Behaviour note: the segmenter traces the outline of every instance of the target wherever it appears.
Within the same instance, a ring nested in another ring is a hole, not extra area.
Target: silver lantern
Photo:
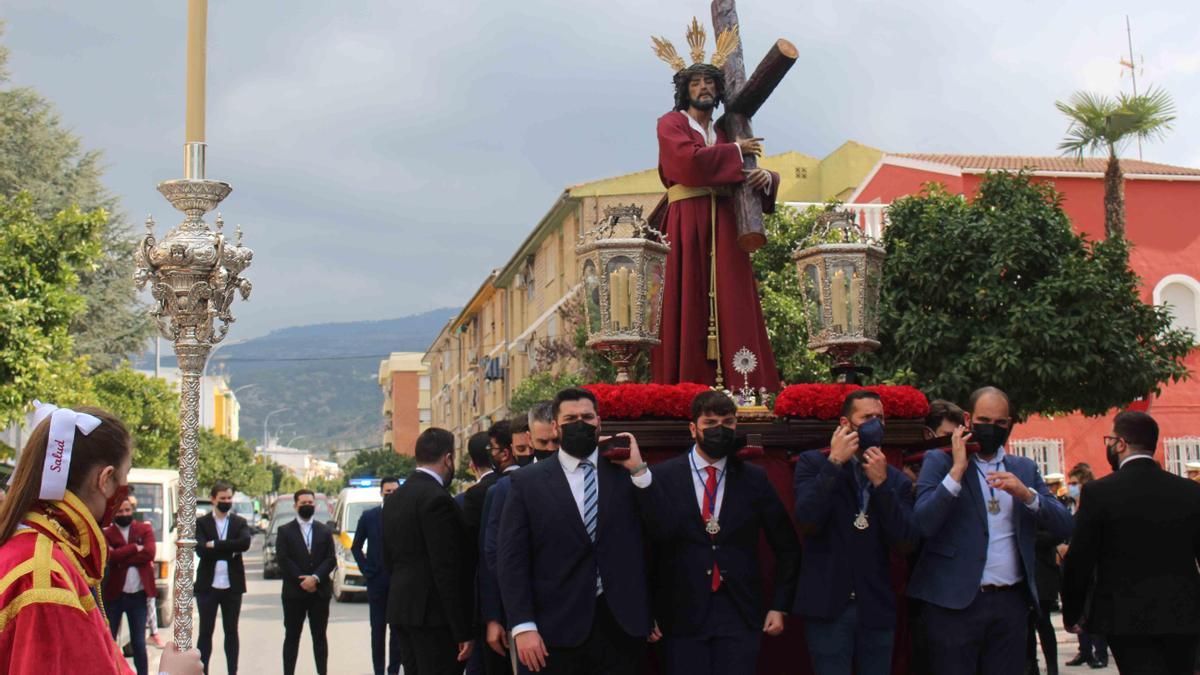
[[[869,369],[853,365],[852,359],[857,354],[878,349],[878,311],[885,251],[877,242],[864,234],[855,224],[851,215],[835,210],[820,215],[813,236],[815,244],[803,246],[793,254],[799,279],[808,304],[809,349],[830,354],[838,361],[832,371],[839,382],[856,383],[860,373],[870,373]]]
[[[576,250],[581,272],[588,337],[587,346],[603,353],[617,368],[617,382],[629,382],[629,368],[640,352],[658,345],[662,311],[666,259],[669,247],[664,234],[649,226],[642,216],[642,206],[620,206],[606,207],[599,225],[581,234]]]

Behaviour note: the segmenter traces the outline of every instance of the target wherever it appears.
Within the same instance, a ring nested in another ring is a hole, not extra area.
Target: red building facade
[[[1200,335],[1200,170],[1133,160],[1124,160],[1127,237],[1133,245],[1129,264],[1143,281],[1142,297],[1145,302],[1170,305],[1176,325]],[[951,192],[974,197],[986,171],[1030,169],[1036,180],[1050,182],[1064,196],[1063,207],[1077,231],[1091,238],[1104,238],[1103,177],[1106,159],[1087,159],[1081,164],[1070,158],[915,154],[885,154],[847,201],[852,204],[887,204],[899,197],[919,193],[925,183],[940,182]],[[1088,462],[1098,476],[1108,473],[1102,437],[1110,432],[1114,411],[1103,417],[1087,417],[1077,414],[1054,418],[1034,417],[1014,429],[1012,449],[1037,460],[1046,472],[1065,472],[1078,462]],[[1134,404],[1152,414],[1160,425],[1160,454],[1169,468],[1181,473],[1185,462],[1200,460],[1200,379],[1200,350],[1193,350],[1186,362],[1193,379],[1165,386],[1160,394]]]

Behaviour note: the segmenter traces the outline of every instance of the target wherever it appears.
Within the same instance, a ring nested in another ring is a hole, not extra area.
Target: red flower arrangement
[[[675,385],[645,384],[609,384],[591,384],[584,387],[597,397],[600,418],[630,420],[645,418],[660,419],[689,419],[691,402],[696,395],[710,389],[708,386],[694,383],[683,383]]]
[[[674,385],[632,384],[592,384],[584,386],[597,397],[600,416],[605,419],[635,420],[640,419],[689,419],[691,401],[697,394],[711,390],[708,386],[695,383],[683,383]],[[843,398],[852,390],[863,388],[857,385],[831,384],[802,384],[787,386],[776,398],[774,414],[779,417],[831,420],[839,417]],[[880,386],[864,387],[880,394],[887,417],[895,418],[922,418],[929,412],[929,405],[925,396],[917,389],[907,386]]]
[[[842,403],[846,395],[851,391],[864,388],[879,394],[884,407],[885,415],[890,418],[922,418],[930,411],[928,401],[922,392],[910,386],[893,386],[879,385],[866,387],[846,384],[803,384],[787,386],[777,397],[774,412],[777,417],[802,418],[828,420],[836,419],[840,416]]]

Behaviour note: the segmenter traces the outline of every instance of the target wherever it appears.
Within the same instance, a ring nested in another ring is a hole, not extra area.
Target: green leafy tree
[[[167,383],[161,379],[148,376],[133,370],[127,363],[115,369],[98,373],[91,380],[94,403],[118,416],[125,424],[133,436],[135,447],[134,466],[144,468],[164,468],[175,464],[179,440],[179,394]]]
[[[52,104],[30,87],[7,87],[6,50],[0,46],[0,196],[11,197],[24,190],[32,195],[32,209],[45,220],[73,206],[91,214],[101,208],[110,216],[101,219],[100,254],[79,272],[78,291],[85,299],[81,312],[74,314],[68,330],[73,337],[75,354],[90,356],[89,363],[94,368],[114,368],[130,354],[143,348],[152,326],[130,280],[133,272],[133,252],[138,238],[120,213],[118,201],[102,186],[102,153],[83,149],[81,139],[63,126]]]
[[[1102,414],[1188,376],[1183,360],[1192,347],[1192,335],[1172,329],[1167,310],[1143,303],[1139,296],[1140,279],[1127,267],[1128,244],[1120,237],[1092,243],[1075,233],[1052,185],[1033,182],[1027,174],[989,173],[973,201],[946,192],[940,185],[929,185],[922,194],[896,200],[889,210],[880,326],[882,347],[872,359],[886,377],[920,387],[932,396],[962,402],[979,385],[996,385],[1011,395],[1016,415],[1068,413]]]
[[[767,241],[752,257],[752,264],[758,286],[767,332],[782,380],[787,383],[827,382],[830,377],[829,369],[832,364],[827,357],[808,349],[809,331],[807,318],[811,307],[797,278],[796,266],[791,256],[799,244],[814,241],[814,227],[819,216],[836,205],[830,204],[824,208],[812,206],[804,211],[781,205],[776,212],[763,218]]]
[[[69,325],[85,308],[84,299],[76,293],[80,271],[91,266],[100,254],[100,233],[106,218],[102,210],[84,213],[72,207],[49,217],[39,216],[29,193],[19,193],[11,198],[0,195],[0,308],[0,424],[6,424],[18,418],[34,398],[71,402],[87,390],[87,383],[81,380],[86,363],[73,357]]]
[[[347,479],[359,477],[369,477],[382,478],[387,476],[406,477],[417,467],[414,457],[398,454],[387,448],[372,448],[359,451],[342,466],[343,474]]]
[[[205,428],[201,428],[199,436],[199,465],[197,473],[197,480],[202,489],[218,480],[224,480],[233,484],[237,490],[253,495],[269,493],[275,482],[271,469],[256,458],[253,449],[243,440],[234,440],[216,434]]]
[[[317,493],[333,496],[337,496],[340,492],[347,484],[345,479],[332,479],[317,476],[311,479],[306,483],[306,487]]]
[[[582,374],[567,372],[562,373],[542,372],[533,374],[521,381],[514,390],[510,399],[509,406],[510,413],[514,416],[525,414],[538,402],[551,399],[562,389],[580,386],[586,382]]]
[[[1105,152],[1108,158],[1104,182],[1105,231],[1108,238],[1120,238],[1125,236],[1125,210],[1122,171],[1117,153],[1132,140],[1154,140],[1163,138],[1175,119],[1175,107],[1170,95],[1164,90],[1152,88],[1142,95],[1120,94],[1116,99],[1089,92],[1076,92],[1066,102],[1058,101],[1055,107],[1070,119],[1067,136],[1059,145],[1060,150],[1081,160],[1086,152]]]

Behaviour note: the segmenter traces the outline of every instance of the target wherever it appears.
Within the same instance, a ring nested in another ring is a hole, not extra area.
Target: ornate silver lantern
[[[815,351],[833,355],[838,360],[833,370],[836,382],[858,383],[860,374],[870,374],[870,369],[853,365],[852,358],[857,354],[878,349],[878,307],[882,282],[882,271],[885,251],[877,242],[864,234],[854,223],[850,214],[834,210],[820,216],[812,239],[819,243],[802,247],[793,254],[799,279],[809,305],[808,319],[810,338],[808,346]]]
[[[658,345],[662,310],[666,258],[669,248],[665,235],[650,227],[642,217],[642,206],[619,206],[605,208],[603,219],[596,227],[583,233],[576,249],[581,271],[588,339],[587,345],[605,354],[617,369],[617,382],[629,382],[629,366],[641,351]]]

